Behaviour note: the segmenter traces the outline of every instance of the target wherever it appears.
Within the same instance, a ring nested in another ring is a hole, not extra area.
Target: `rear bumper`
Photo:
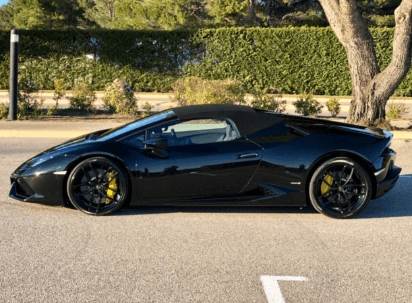
[[[381,197],[390,191],[395,185],[398,179],[402,169],[393,165],[388,171],[384,180],[377,184],[376,193],[374,199]]]

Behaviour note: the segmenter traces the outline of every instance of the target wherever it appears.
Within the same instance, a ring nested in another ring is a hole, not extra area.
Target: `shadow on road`
[[[311,206],[303,207],[261,207],[229,206],[215,207],[177,206],[139,206],[135,207],[125,207],[113,215],[114,216],[158,214],[169,213],[248,213],[255,214],[259,213],[290,214],[312,214],[317,213]],[[398,217],[407,217],[412,216],[412,197],[410,194],[412,191],[412,174],[407,175],[402,175],[393,189],[386,195],[376,200],[371,201],[365,209],[357,216],[353,219],[383,218]]]
[[[407,174],[405,175],[401,175],[398,181],[393,189],[389,193],[382,197],[376,200],[370,201],[369,205],[355,218],[361,219],[366,218],[379,218],[402,217],[407,217],[412,216],[412,174]]]
[[[213,206],[209,207],[203,206],[195,207],[197,206],[186,206],[188,207],[180,206],[138,206],[134,207],[125,207],[111,216],[138,215],[159,214],[170,213],[248,213],[252,214],[265,213],[274,213],[279,214],[283,213],[288,214],[293,214],[318,213],[311,207],[279,207],[255,206],[257,207],[251,206],[247,207],[243,206],[225,206],[219,207]]]

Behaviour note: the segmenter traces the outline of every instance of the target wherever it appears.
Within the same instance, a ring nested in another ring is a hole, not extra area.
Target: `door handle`
[[[236,157],[238,159],[253,158],[258,156],[258,154],[256,153],[251,153],[247,154],[243,154]]]

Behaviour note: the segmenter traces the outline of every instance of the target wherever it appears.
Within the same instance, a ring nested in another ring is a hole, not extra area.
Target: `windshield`
[[[107,140],[124,134],[130,131],[135,130],[142,127],[150,124],[156,122],[163,120],[171,116],[175,115],[174,111],[172,110],[166,110],[168,111],[163,111],[159,113],[137,120],[125,125],[123,125],[119,127],[111,129],[108,131],[103,133],[96,138],[97,139],[103,139]]]

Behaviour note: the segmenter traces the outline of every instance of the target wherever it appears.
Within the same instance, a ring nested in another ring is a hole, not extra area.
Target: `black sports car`
[[[318,211],[329,216],[339,218],[349,218],[359,213],[371,200],[386,194],[395,184],[402,169],[394,166],[395,152],[390,149],[391,133],[383,130],[296,116],[276,114],[246,106],[224,105],[198,105],[171,109],[117,128],[95,132],[72,140],[45,151],[24,163],[11,176],[11,197],[23,201],[63,205],[69,201],[78,209],[88,214],[103,215],[112,213],[126,203],[137,205],[157,204],[166,205],[207,205],[304,206],[310,203]]]

